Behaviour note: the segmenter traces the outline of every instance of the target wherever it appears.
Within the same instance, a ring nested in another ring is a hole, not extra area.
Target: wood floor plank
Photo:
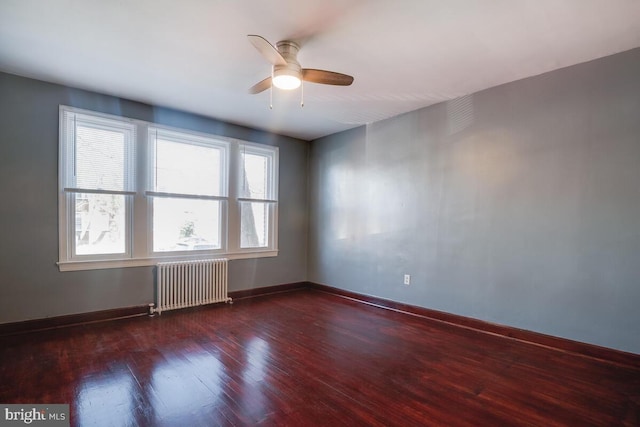
[[[233,426],[258,425],[305,426],[419,426],[640,426],[640,369],[572,354],[380,308],[309,289],[301,290],[241,300],[232,306],[224,305],[166,313],[152,318],[141,317],[10,336],[0,337],[0,403],[70,403],[72,426]]]

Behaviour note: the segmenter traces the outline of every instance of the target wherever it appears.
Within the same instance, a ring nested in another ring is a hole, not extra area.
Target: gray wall
[[[352,291],[640,354],[640,48],[613,56],[479,92],[469,96],[314,141],[311,146],[309,280]],[[412,275],[411,286],[402,285],[405,272]]]
[[[310,153],[307,143],[180,112],[0,73],[0,323],[145,304],[153,300],[153,273],[150,267],[60,273],[58,269],[57,194],[58,104],[63,104],[280,146],[280,257],[231,262],[230,289],[237,290],[308,280],[344,289],[572,339],[640,353],[640,83],[640,49],[505,85],[313,142]],[[404,273],[412,274],[411,286],[401,284]],[[307,199],[311,204],[309,233],[307,237]],[[309,192],[307,188],[307,158],[311,159]]]
[[[59,272],[55,263],[58,259],[57,199],[58,137],[58,105],[62,104],[184,128],[278,146],[280,150],[280,176],[279,257],[231,261],[229,269],[230,291],[296,282],[306,280],[307,220],[307,167],[309,146],[307,142],[270,134],[168,109],[158,108],[112,97],[0,73],[0,226],[2,230],[0,244],[0,323],[146,304],[153,301],[153,271],[151,267],[68,272]]]

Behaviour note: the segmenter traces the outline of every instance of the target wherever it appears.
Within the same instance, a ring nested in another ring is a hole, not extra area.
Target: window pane
[[[100,189],[120,191],[125,190],[125,173],[126,157],[125,135],[123,131],[105,129],[82,124],[78,124],[76,128],[75,163],[76,187],[86,189]]]
[[[126,252],[126,240],[125,236],[126,224],[126,215],[125,196],[121,195],[101,194],[75,194],[75,255],[109,254],[121,254]]]
[[[269,204],[258,202],[240,202],[241,218],[241,248],[249,248],[268,247]]]
[[[221,202],[214,200],[182,199],[177,198],[153,198],[153,252],[174,251],[183,251],[221,249],[220,228],[220,208]]]
[[[201,195],[218,196],[222,195],[221,186],[221,149],[214,147],[208,147],[160,139],[156,139],[155,191],[162,192]]]
[[[253,199],[270,199],[268,183],[269,183],[269,157],[256,154],[242,153],[243,175],[243,181],[241,184],[241,197]]]

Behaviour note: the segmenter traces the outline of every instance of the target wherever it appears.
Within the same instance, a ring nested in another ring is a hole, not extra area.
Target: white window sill
[[[71,271],[91,270],[104,269],[134,267],[153,266],[160,262],[183,261],[204,259],[225,258],[229,260],[258,258],[267,257],[274,257],[278,255],[278,250],[265,250],[259,251],[204,255],[200,253],[196,255],[184,255],[164,257],[139,258],[131,259],[90,260],[74,261],[63,261],[57,262],[60,272]]]

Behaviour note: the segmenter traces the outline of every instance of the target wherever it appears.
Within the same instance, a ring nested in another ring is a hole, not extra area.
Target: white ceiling
[[[0,0],[0,70],[7,72],[192,112],[239,124],[309,140],[515,80],[638,47],[640,43],[640,0],[181,0]],[[247,40],[246,34],[260,34],[275,44],[278,40],[291,39],[303,45],[298,58],[303,67],[326,69],[355,76],[353,86],[341,87],[310,84],[304,85],[304,108],[300,108],[300,92],[273,91],[273,110],[269,110],[269,91],[250,96],[246,89],[270,74],[270,66]]]

